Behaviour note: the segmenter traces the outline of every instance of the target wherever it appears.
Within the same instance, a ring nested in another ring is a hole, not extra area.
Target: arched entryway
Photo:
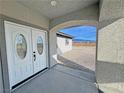
[[[57,45],[56,41],[57,42],[56,34],[60,29],[72,27],[77,26],[84,26],[82,25],[95,26],[97,29],[97,26],[98,22],[94,20],[70,20],[72,21],[68,21],[57,25],[52,28],[51,29],[49,33],[50,40],[49,44],[50,42],[49,46],[50,44],[50,62],[51,64],[50,65],[52,66],[56,64],[57,63],[56,59],[57,61],[57,49],[56,51],[57,47],[56,45]],[[97,39],[96,42],[97,44]]]

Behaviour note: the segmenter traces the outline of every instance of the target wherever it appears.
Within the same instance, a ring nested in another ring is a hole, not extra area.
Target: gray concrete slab
[[[95,84],[91,83],[92,82],[88,82],[85,80],[81,79],[69,74],[65,73],[62,72],[57,69],[56,70],[56,65],[55,67],[51,69],[44,73],[45,74],[40,75],[34,79],[33,79],[29,82],[17,89],[12,92],[13,93],[98,93],[98,91]]]
[[[54,69],[58,69],[57,70],[62,72],[73,76],[78,78],[86,80],[90,82],[95,83],[96,79],[94,78],[96,78],[94,73],[89,73],[89,71],[87,72],[88,71],[79,70],[71,68],[68,67],[60,64],[58,66],[57,64],[54,68]]]

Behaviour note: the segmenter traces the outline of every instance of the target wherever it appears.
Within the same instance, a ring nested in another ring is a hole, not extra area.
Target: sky
[[[66,34],[68,34],[74,37],[73,40],[74,41],[91,41],[95,42],[96,40],[96,27],[92,26],[77,26],[79,27],[74,27],[62,29],[59,31],[62,32]]]

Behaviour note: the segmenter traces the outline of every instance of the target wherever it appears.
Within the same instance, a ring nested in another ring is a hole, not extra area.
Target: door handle
[[[34,51],[33,54],[34,61],[36,61],[36,55]]]

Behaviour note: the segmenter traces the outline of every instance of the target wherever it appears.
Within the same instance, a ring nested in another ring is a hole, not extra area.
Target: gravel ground
[[[82,69],[80,70],[85,69],[83,68],[90,70],[88,71],[93,71],[94,73],[95,69],[95,59],[96,47],[91,47],[86,46],[82,47],[72,47],[74,48],[70,51],[65,53],[61,56],[58,58],[61,62],[62,64],[75,68]]]

